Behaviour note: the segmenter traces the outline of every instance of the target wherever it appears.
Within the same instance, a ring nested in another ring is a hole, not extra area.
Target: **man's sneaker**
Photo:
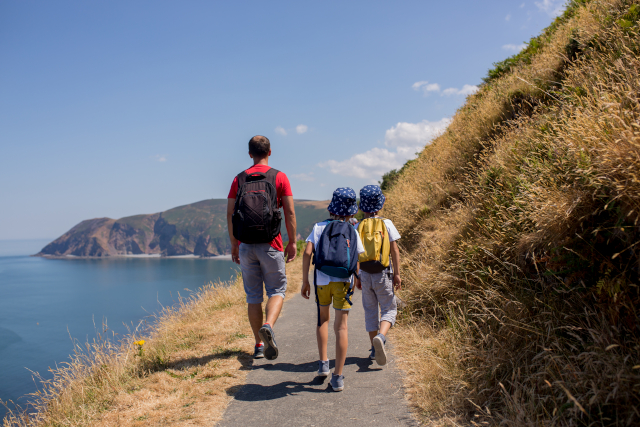
[[[341,375],[332,374],[332,378],[331,379],[330,384],[333,390],[337,392],[343,390],[344,388],[344,377],[345,376]]]
[[[376,356],[375,348],[372,346],[370,350],[370,354],[369,359],[371,360],[375,360],[375,354]]]
[[[317,372],[317,376],[327,377],[329,375],[330,371],[329,365],[329,361],[325,361],[319,361],[319,368]]]
[[[268,360],[275,360],[278,356],[278,349],[275,340],[275,334],[270,325],[265,323],[259,330],[259,334],[264,344],[265,344],[264,355]]]
[[[254,353],[253,358],[256,359],[264,358],[264,345],[262,344],[258,344],[260,345],[256,345],[254,349]]]
[[[382,366],[386,364],[387,360],[385,348],[386,339],[384,335],[378,333],[373,339],[373,346],[375,353],[375,359],[378,365]]]

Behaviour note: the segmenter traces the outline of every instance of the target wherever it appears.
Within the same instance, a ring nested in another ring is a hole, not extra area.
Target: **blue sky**
[[[365,184],[377,182],[383,173],[402,164],[439,132],[494,63],[518,51],[522,43],[540,32],[560,11],[563,0],[517,1],[326,1],[322,2],[104,1],[60,1],[52,2],[7,0],[0,2],[0,207],[0,239],[55,238],[83,219],[151,213],[208,198],[225,198],[234,175],[251,164],[246,151],[249,138],[257,133],[269,136],[273,147],[270,164],[288,174],[296,198],[328,199],[336,186],[351,186],[357,191]]]

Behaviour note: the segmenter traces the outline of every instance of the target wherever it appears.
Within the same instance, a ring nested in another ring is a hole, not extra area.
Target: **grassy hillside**
[[[412,398],[424,417],[440,424],[482,423],[512,425],[636,425],[640,423],[639,237],[640,201],[640,41],[638,0],[571,1],[566,11],[521,53],[495,66],[480,89],[456,114],[450,127],[399,173],[387,175],[387,202],[384,214],[394,221],[402,235],[403,270],[409,306],[397,334]]]

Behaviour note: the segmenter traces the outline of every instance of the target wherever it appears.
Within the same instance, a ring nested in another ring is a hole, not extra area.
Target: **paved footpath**
[[[318,355],[315,333],[317,319],[315,299],[305,300],[298,294],[286,302],[281,316],[274,329],[279,350],[279,358],[273,361],[263,359],[254,361],[252,370],[247,377],[247,383],[235,394],[235,398],[229,405],[219,426],[228,427],[273,426],[418,426],[411,414],[403,394],[402,381],[394,360],[391,344],[387,342],[388,364],[382,368],[368,358],[370,343],[364,327],[364,317],[360,290],[353,297],[354,306],[349,316],[349,348],[344,372],[346,388],[341,392],[332,392],[328,379],[316,377]],[[332,309],[330,325],[329,354],[333,371],[335,352],[335,336],[333,332],[334,313]]]

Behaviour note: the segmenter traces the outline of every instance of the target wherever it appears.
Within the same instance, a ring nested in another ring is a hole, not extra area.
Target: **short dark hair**
[[[261,159],[269,155],[270,149],[270,143],[269,139],[261,135],[257,135],[250,139],[248,145],[249,149],[249,153],[254,157]]]

